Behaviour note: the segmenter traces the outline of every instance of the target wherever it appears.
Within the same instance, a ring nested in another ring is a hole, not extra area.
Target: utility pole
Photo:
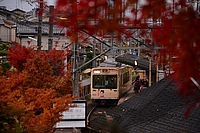
[[[159,80],[159,72],[158,67],[158,63],[156,61],[156,82],[160,81]]]
[[[53,42],[53,19],[54,11],[54,7],[55,6],[51,5],[49,7],[49,16],[50,14],[49,19],[49,32],[48,45],[48,49],[49,51],[52,50]]]
[[[78,31],[76,31],[76,26],[78,25],[76,21],[75,23],[77,24],[73,27],[72,27],[74,31],[74,35],[73,35],[75,39],[73,47],[73,66],[72,70],[73,68],[72,72],[73,72],[72,78],[73,82],[72,84],[73,90],[73,94],[74,96],[78,96],[77,100],[78,98],[79,100],[79,90],[80,92],[79,87],[79,80],[78,71],[76,70],[78,67],[77,57],[78,55],[77,56],[78,52]],[[77,6],[74,10],[74,13],[77,14]],[[75,2],[75,4],[74,2],[75,6],[77,1],[73,1]]]
[[[93,57],[97,56],[96,55],[96,39],[94,39],[93,42],[94,43],[93,46]],[[96,60],[95,60],[92,62],[92,66],[95,67],[96,67]]]
[[[38,32],[37,45],[37,50],[41,50],[41,45],[42,31],[42,21],[43,7],[43,0],[40,0],[39,3],[38,16]]]
[[[149,86],[151,86],[151,70],[152,72],[151,65],[151,57],[149,57]]]
[[[114,36],[112,31],[111,36],[111,41],[112,53],[112,58],[115,58],[114,49],[114,40],[113,37],[114,39],[113,35]]]
[[[73,82],[73,86],[72,84],[73,88],[73,94],[74,96],[78,96],[78,100],[79,98],[79,82],[78,71],[75,70],[78,68],[77,58],[77,54],[78,50],[77,52],[78,48],[78,35],[76,35],[75,44],[74,42],[73,49],[73,71],[72,69],[73,74],[72,78]],[[79,33],[74,33],[77,34]]]

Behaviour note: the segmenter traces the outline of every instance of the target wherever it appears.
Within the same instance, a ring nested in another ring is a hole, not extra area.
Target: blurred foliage
[[[5,43],[0,43],[0,56],[7,56],[7,52],[8,52],[9,45]]]
[[[6,71],[11,69],[12,66],[11,66],[9,62],[4,62],[0,63],[1,68],[2,66],[3,72],[3,73],[1,74],[6,75]]]

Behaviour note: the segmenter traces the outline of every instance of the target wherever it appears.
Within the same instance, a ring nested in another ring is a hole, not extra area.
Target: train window
[[[123,84],[127,83],[128,82],[130,77],[129,76],[129,71],[128,71],[124,73],[123,76]]]
[[[92,84],[93,86],[91,87],[99,89],[100,88],[104,88],[104,83],[103,76],[101,75],[93,75],[93,80]]]
[[[106,82],[108,84],[104,84],[106,85],[106,88],[115,89],[117,89],[117,75],[107,75],[105,76]]]
[[[99,89],[101,88],[116,89],[117,87],[117,75],[93,75],[93,86],[91,87]]]

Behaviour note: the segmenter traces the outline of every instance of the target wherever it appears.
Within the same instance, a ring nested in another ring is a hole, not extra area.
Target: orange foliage
[[[13,47],[9,47],[8,52],[9,50],[8,55],[8,60],[13,67],[17,68],[17,70],[21,72],[24,68],[23,64],[25,63],[27,58],[29,58],[30,55],[32,55],[30,54],[34,52],[33,49],[29,48],[26,48],[26,47],[16,43],[13,43]]]
[[[46,90],[42,89],[29,88],[25,93],[24,96],[24,100],[27,105],[26,107],[27,113],[25,113],[24,118],[22,118],[23,123],[24,121],[24,128],[31,132],[43,133],[52,131],[55,124],[57,122],[60,120],[61,114],[58,112],[62,112],[68,109],[69,108],[68,103],[71,103],[72,98],[71,95],[66,95],[62,97],[56,98],[56,94],[55,90],[50,89]]]
[[[0,132],[19,132],[26,131],[30,133],[48,133],[53,131],[55,124],[59,121],[61,117],[61,113],[69,108],[69,103],[71,103],[74,97],[72,97],[72,87],[71,72],[67,71],[65,76],[64,74],[54,75],[52,68],[53,68],[49,61],[50,59],[47,53],[40,51],[36,52],[32,51],[26,59],[24,58],[23,62],[26,61],[22,65],[24,66],[22,71],[17,72],[13,71],[8,72],[6,76],[0,76],[0,119]],[[54,66],[63,66],[60,64],[56,64],[57,62],[55,58]],[[60,57],[58,62],[61,62],[63,58],[59,55]],[[14,49],[10,48],[11,52],[15,53]],[[25,47],[21,50],[27,50]],[[54,54],[56,57],[56,53],[54,50]],[[21,51],[22,54],[26,52]]]
[[[67,59],[66,58],[70,55],[70,52],[66,50],[60,50],[52,49],[47,55],[48,60],[53,68],[53,73],[54,75],[58,75],[63,74],[61,75],[65,74],[63,72],[64,68],[68,65],[66,63],[65,65],[63,61]]]
[[[3,69],[0,65],[0,76],[3,72]]]
[[[55,79],[53,73],[52,68],[49,63],[46,57],[46,53],[41,51],[40,50],[37,54],[35,53],[33,58],[27,59],[27,62],[24,64],[25,68],[23,71],[23,73],[26,73],[27,78],[24,84],[24,87],[43,88],[46,89],[46,88],[50,88],[52,87],[52,83],[56,81],[54,81]]]

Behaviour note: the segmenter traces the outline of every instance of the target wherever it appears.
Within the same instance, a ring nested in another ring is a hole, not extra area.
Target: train
[[[99,67],[92,68],[91,71],[91,86],[90,84],[91,92],[91,100],[96,103],[102,105],[117,105],[119,99],[127,92],[133,87],[132,82],[132,73],[133,67],[129,65],[121,64],[117,62],[107,60],[102,63],[101,63]]]

